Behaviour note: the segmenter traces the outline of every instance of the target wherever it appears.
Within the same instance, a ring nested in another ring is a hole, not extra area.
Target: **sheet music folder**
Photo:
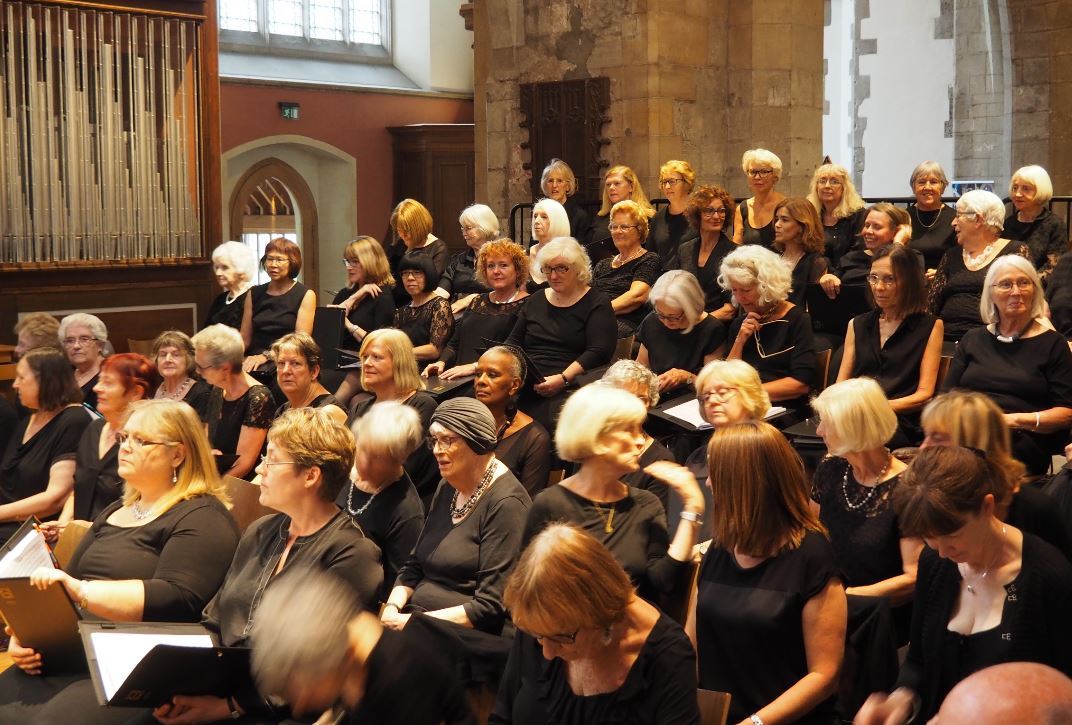
[[[0,549],[0,612],[21,643],[41,653],[45,674],[85,671],[85,659],[78,633],[79,616],[75,606],[62,585],[56,583],[42,591],[30,584],[29,574],[40,566],[55,567],[55,560],[40,534],[34,527],[40,522],[31,516]]]
[[[174,695],[212,695],[222,697],[253,687],[250,671],[250,648],[218,646],[214,635],[198,624],[83,621],[79,626],[94,690],[100,704],[119,707],[149,708],[170,702]]]

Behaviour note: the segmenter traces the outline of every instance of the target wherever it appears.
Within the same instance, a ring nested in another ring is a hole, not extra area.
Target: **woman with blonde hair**
[[[441,276],[445,270],[450,255],[446,242],[432,234],[433,221],[429,210],[417,200],[407,198],[399,202],[392,212],[390,219],[390,225],[396,236],[396,242],[388,249],[388,255],[395,278],[400,279],[397,266],[403,255],[411,252],[426,255],[432,260],[437,276]],[[438,278],[433,281],[433,290],[438,283]]]
[[[394,314],[394,293],[395,279],[391,273],[391,268],[383,248],[379,241],[369,236],[359,236],[346,245],[343,256],[347,277],[347,286],[339,290],[330,306],[338,306],[348,310],[343,323],[349,335],[342,342],[342,348],[356,351],[366,334],[373,330],[391,326]]]
[[[694,653],[679,625],[636,594],[629,577],[612,554],[581,528],[568,524],[552,524],[536,537],[522,555],[507,584],[504,599],[518,630],[489,723],[525,725],[550,722],[574,725],[602,722],[665,723],[699,723]]]
[[[49,347],[63,351],[63,346],[59,338],[59,321],[51,314],[44,312],[31,312],[22,316],[13,328],[17,341],[13,353],[16,361],[28,351],[43,347]]]
[[[773,248],[791,268],[791,288],[788,300],[797,305],[804,305],[808,284],[818,282],[828,268],[828,259],[823,255],[824,243],[819,217],[811,203],[802,197],[789,197],[777,203],[774,212],[774,235]]]
[[[661,209],[651,218],[649,233],[644,243],[645,248],[659,255],[663,270],[672,269],[677,258],[677,251],[681,243],[698,235],[697,229],[691,225],[686,211],[691,193],[696,181],[696,172],[687,161],[677,160],[669,160],[660,167],[659,178],[659,186],[669,203]]]
[[[866,215],[865,203],[858,193],[847,170],[841,165],[829,163],[818,167],[812,177],[807,198],[819,215],[824,237],[824,255],[834,267],[839,266],[841,257],[855,247]]]
[[[245,299],[256,278],[256,262],[252,249],[238,241],[227,241],[214,248],[211,257],[213,270],[217,283],[223,291],[213,301],[206,316],[203,328],[216,324],[224,324],[240,330],[245,304]]]
[[[543,170],[541,177],[541,189],[546,198],[553,200],[562,205],[567,214],[569,224],[568,231],[553,236],[569,236],[577,239],[582,243],[589,241],[592,221],[590,215],[576,200],[574,196],[578,190],[578,182],[572,168],[560,158],[552,158]]]
[[[867,278],[877,250],[894,243],[905,245],[914,257],[921,271],[923,271],[925,263],[921,253],[909,247],[911,226],[909,214],[903,209],[888,202],[880,202],[867,207],[861,234],[862,245],[858,245],[842,256],[838,266],[822,276],[819,282],[830,298],[835,298],[843,284],[861,286],[867,284]]]
[[[623,200],[630,200],[638,204],[645,217],[650,219],[655,213],[635,171],[626,165],[616,165],[607,170],[603,178],[602,204],[593,223],[591,238],[593,244],[609,239],[612,235],[608,227],[612,223],[611,212],[614,205]]]
[[[693,609],[687,629],[696,646],[700,687],[731,693],[730,722],[791,722],[825,724],[831,722],[845,640],[847,609],[845,593],[825,529],[809,504],[803,464],[782,434],[764,422],[744,422],[716,430],[708,447],[711,491],[717,505],[712,508],[713,540],[701,563]]]
[[[774,208],[785,196],[774,189],[783,171],[782,163],[778,156],[766,149],[757,148],[746,151],[742,158],[742,169],[746,176],[752,196],[744,201],[736,208],[733,220],[733,240],[735,244],[758,244],[768,249],[772,247],[774,239]]]
[[[1045,283],[1061,255],[1069,251],[1069,234],[1065,223],[1047,207],[1053,196],[1053,186],[1049,175],[1043,167],[1036,165],[1029,165],[1017,169],[1010,178],[1009,187],[1010,204],[1006,208],[1007,214],[1004,226],[1005,235],[1008,239],[1026,244],[1030,250],[1030,260]]]

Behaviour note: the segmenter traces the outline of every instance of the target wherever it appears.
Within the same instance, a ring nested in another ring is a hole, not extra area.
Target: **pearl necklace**
[[[175,393],[167,393],[163,384],[159,388],[155,394],[155,398],[160,399],[183,400],[189,389],[195,382],[193,378],[187,377],[180,385]]]
[[[382,489],[378,490],[370,496],[370,498],[358,509],[354,511],[352,503],[353,495],[357,483],[352,482],[348,493],[347,502],[347,511],[351,517],[360,516],[367,510],[378,494]]]
[[[972,268],[978,265],[991,254],[997,242],[997,240],[987,245],[981,250],[979,254],[975,255],[970,254],[966,249],[962,250],[962,254],[965,265],[974,272]]]
[[[646,250],[641,246],[636,253],[631,253],[629,257],[625,258],[622,257],[621,253],[618,254],[613,258],[612,263],[616,262],[615,266],[620,267],[638,258],[644,254]]]
[[[519,288],[515,288],[514,292],[508,299],[501,301],[495,300],[493,297],[494,292],[489,292],[489,301],[494,304],[508,304],[514,301],[521,290]]]
[[[461,507],[456,506],[459,493],[456,488],[451,501],[451,515],[453,519],[463,519],[475,506],[486,489],[491,485],[495,468],[493,459],[489,464],[480,482],[468,499]]]
[[[848,479],[853,466],[848,463],[842,480],[842,491],[844,500],[847,507],[853,511],[858,511],[865,507],[874,497],[878,491],[878,484],[881,483],[888,472],[892,464],[893,456],[887,448],[886,451],[887,458],[883,467],[878,474],[868,492],[861,500],[854,502],[851,500],[848,492]]]

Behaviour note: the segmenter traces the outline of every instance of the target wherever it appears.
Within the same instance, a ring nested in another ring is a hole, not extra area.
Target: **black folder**
[[[214,635],[198,624],[93,622],[86,621],[79,625],[95,693],[100,704],[121,707],[149,708],[169,703],[175,695],[207,695],[224,697],[253,687],[250,671],[250,648],[226,647],[217,645]],[[101,660],[103,655],[94,643],[93,634],[100,632],[151,636],[166,635],[208,635],[215,643],[210,647],[157,644],[151,648],[109,698],[105,685],[107,664]]]
[[[869,311],[873,307],[869,288],[865,285],[842,285],[836,299],[830,299],[819,284],[809,283],[805,294],[808,311],[814,331],[842,337],[846,335],[848,323],[854,317]]]

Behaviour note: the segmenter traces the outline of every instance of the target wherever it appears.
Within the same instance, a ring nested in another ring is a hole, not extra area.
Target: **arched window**
[[[348,56],[354,60],[375,62],[389,59],[390,20],[389,16],[390,0],[219,0],[219,21],[221,49],[277,52],[288,55],[333,57]]]

